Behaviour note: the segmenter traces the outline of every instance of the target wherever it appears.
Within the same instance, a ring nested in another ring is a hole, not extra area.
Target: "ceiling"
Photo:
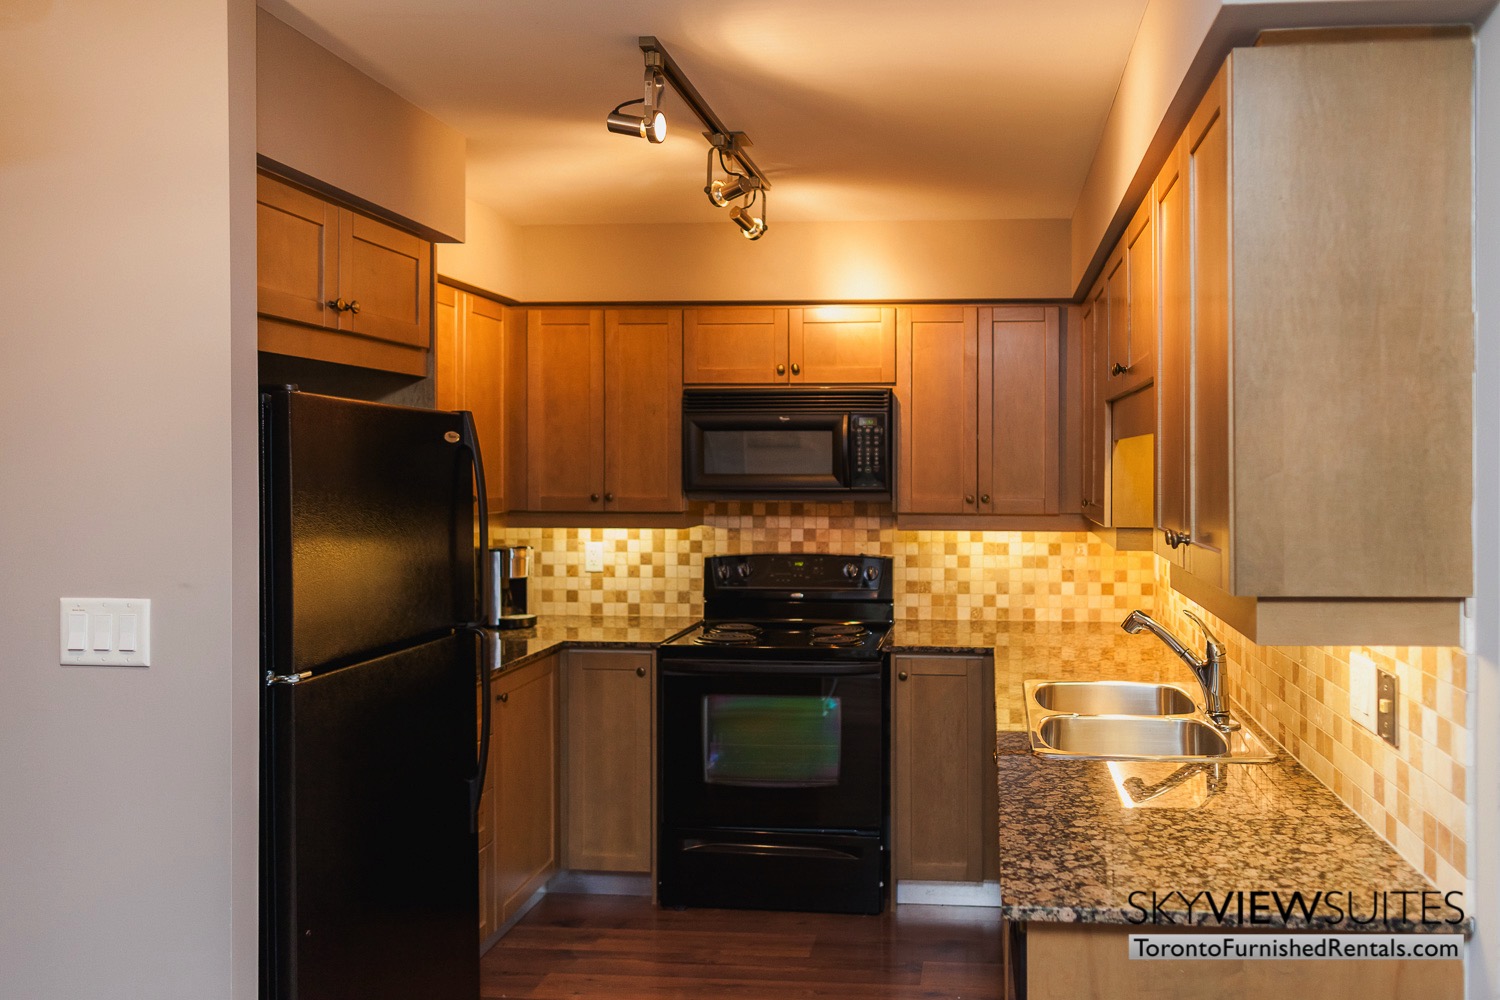
[[[666,105],[671,131],[661,146],[607,132],[603,118],[616,104],[642,96],[643,59],[636,37],[654,34],[726,126],[749,134],[752,158],[772,182],[768,221],[975,220],[1071,217],[1148,0],[790,0],[261,0],[266,10],[468,137],[468,194],[517,225],[722,221],[703,193],[707,147],[696,121],[673,94]]]

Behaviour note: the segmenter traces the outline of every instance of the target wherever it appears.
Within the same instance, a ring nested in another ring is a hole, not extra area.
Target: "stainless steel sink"
[[[1070,756],[1150,758],[1165,760],[1222,756],[1228,752],[1229,744],[1226,736],[1207,723],[1195,719],[1139,716],[1055,715],[1044,719],[1037,730],[1038,739],[1045,748]]]
[[[1174,685],[1117,681],[1077,682],[1037,682],[1028,689],[1030,698],[1049,712],[1067,713],[1089,716],[1108,715],[1163,716],[1191,715],[1199,710],[1189,693]]]
[[[1108,681],[1027,681],[1024,686],[1028,727],[1034,754],[1049,758],[1222,763],[1264,763],[1276,757],[1260,736],[1247,727],[1227,731],[1213,724],[1205,712],[1187,692],[1175,685]]]

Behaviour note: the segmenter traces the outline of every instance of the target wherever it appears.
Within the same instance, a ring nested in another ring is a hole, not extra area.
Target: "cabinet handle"
[[[596,503],[600,500],[600,495],[597,493],[590,493],[590,501]]]
[[[900,671],[898,674],[898,680],[904,682],[908,680],[909,675],[907,671]]]
[[[1117,376],[1124,374],[1130,370],[1130,367],[1117,362],[1110,367],[1110,375]]]
[[[611,492],[607,492],[603,495],[606,502],[613,502],[614,498],[614,494]]]
[[[969,494],[964,496],[964,502],[967,504],[974,504],[974,496],[971,494]]]
[[[1177,532],[1171,529],[1163,529],[1164,538],[1167,543],[1173,550],[1181,546],[1187,546],[1192,544],[1192,540],[1190,534],[1185,532]]]
[[[980,498],[981,503],[986,504],[990,503],[990,494],[983,494]]]
[[[776,375],[786,375],[786,366],[783,364],[776,364]]]
[[[348,305],[341,297],[333,300],[327,300],[326,305],[335,311],[340,313],[348,309]]]
[[[800,375],[801,371],[800,365],[797,363],[793,363],[791,366],[791,370],[793,375]]]
[[[637,677],[644,677],[646,674],[646,669],[643,667],[638,667],[634,670]]]
[[[348,311],[356,315],[360,313],[360,306],[357,300],[351,300],[347,306]]]
[[[508,703],[508,692],[502,692],[496,696],[496,700],[501,703]]]

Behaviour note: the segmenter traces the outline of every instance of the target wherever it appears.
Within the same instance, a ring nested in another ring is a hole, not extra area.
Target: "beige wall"
[[[257,10],[258,150],[261,156],[298,177],[325,186],[363,206],[374,208],[433,239],[463,241],[465,234],[465,162],[467,141],[461,134],[378,83],[263,10]]]
[[[451,269],[462,265],[469,276],[460,279],[525,302],[797,301],[1055,299],[1067,296],[1068,223],[1063,220],[903,223],[777,223],[773,218],[771,230],[758,242],[746,241],[729,223],[700,224],[522,227],[518,247],[509,241],[511,229],[475,233],[467,261],[441,248],[438,272],[459,278]],[[491,286],[488,269],[508,268],[519,255],[522,281],[516,291]],[[500,239],[502,246],[486,247],[485,239]]]
[[[4,391],[0,393],[0,949],[0,996],[40,1000],[253,998],[256,990],[256,664],[254,205],[254,7],[250,1],[153,0],[147,4],[12,3],[0,18],[0,87],[8,95],[0,151],[0,300],[5,303]],[[59,666],[59,601],[61,596],[146,597],[153,601],[152,665],[143,669]]]
[[[441,277],[462,283],[502,298],[521,301],[523,290],[522,265],[522,230],[507,221],[490,206],[469,199],[466,204],[466,234],[464,243],[441,243],[435,249],[437,275]]]

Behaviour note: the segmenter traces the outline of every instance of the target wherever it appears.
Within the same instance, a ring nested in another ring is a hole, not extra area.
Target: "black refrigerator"
[[[264,1000],[474,1000],[479,995],[476,809],[483,782],[485,724],[476,726],[476,707],[488,708],[477,627],[483,605],[478,558],[484,547],[483,470],[469,415],[342,400],[283,388],[263,389],[260,400],[262,737],[261,742],[261,995]]]

